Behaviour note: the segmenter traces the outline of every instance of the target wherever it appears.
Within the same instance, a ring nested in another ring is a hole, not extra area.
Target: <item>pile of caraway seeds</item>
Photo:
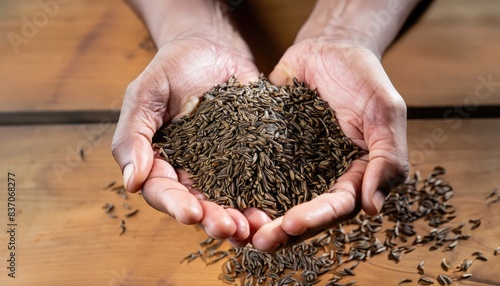
[[[359,149],[341,130],[333,112],[326,102],[319,98],[316,91],[312,90],[295,80],[293,85],[277,87],[262,77],[258,81],[245,85],[240,85],[233,76],[228,82],[216,86],[204,95],[204,98],[193,113],[167,125],[155,135],[155,144],[165,159],[175,167],[184,169],[190,173],[196,188],[217,204],[242,210],[248,207],[260,208],[273,218],[281,216],[291,207],[310,200],[327,191],[332,183],[347,170],[352,160],[356,159],[360,153]]]

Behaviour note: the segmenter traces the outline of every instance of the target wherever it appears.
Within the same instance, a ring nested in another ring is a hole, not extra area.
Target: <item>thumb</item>
[[[384,138],[379,140],[369,147],[369,161],[363,178],[362,193],[362,206],[365,212],[370,215],[376,214],[381,210],[387,195],[392,188],[404,182],[408,174],[409,167],[408,162],[406,135],[406,122],[403,117],[398,123],[394,122],[388,127],[380,126],[378,130],[383,134],[387,134],[390,132],[383,132],[382,129],[393,130],[391,135],[379,136]]]
[[[122,170],[125,189],[131,192],[136,192],[141,189],[151,170],[154,156],[152,146],[152,139],[155,132],[162,124],[167,102],[168,88],[151,91],[151,90],[146,91],[140,88],[136,79],[127,89],[119,120],[112,141],[112,154]]]
[[[282,85],[291,84],[293,83],[293,79],[296,78],[300,81],[304,80],[295,72],[295,70],[284,61],[280,59],[280,62],[275,66],[273,70],[269,75],[269,81],[274,84],[278,86]]]

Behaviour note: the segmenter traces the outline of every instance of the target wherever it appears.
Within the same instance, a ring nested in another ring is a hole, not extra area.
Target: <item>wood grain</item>
[[[26,121],[37,112],[42,112],[38,120],[50,122],[52,112],[118,112],[121,98],[128,83],[140,73],[154,56],[155,52],[142,24],[125,3],[119,0],[103,1],[91,0],[73,1],[59,5],[53,16],[48,15],[37,0],[16,1],[8,0],[0,2],[0,79],[0,113],[19,117],[24,114]],[[437,0],[421,20],[394,45],[382,61],[393,82],[410,107],[454,106],[458,104],[500,105],[500,87],[494,85],[488,90],[482,88],[481,93],[491,92],[487,97],[476,100],[476,89],[482,83],[477,77],[490,78],[496,83],[500,80],[500,67],[497,55],[500,48],[500,30],[496,28],[500,23],[500,4],[494,0]],[[230,12],[243,20],[242,27],[254,50],[258,65],[266,74],[270,71],[290,44],[314,5],[314,1],[267,1],[260,0],[231,7]],[[29,22],[37,21],[36,32],[23,34],[24,18]],[[12,33],[24,38],[28,42],[13,46],[8,36]],[[52,122],[61,122],[56,113]],[[83,115],[74,117],[72,122],[77,122]],[[46,24],[40,15],[47,15]]]
[[[2,2],[0,12],[0,79],[0,112],[35,111],[118,110],[121,105],[121,98],[128,84],[140,73],[156,53],[147,36],[147,32],[140,21],[124,1],[117,0],[107,1],[86,0],[82,1],[66,1],[52,9],[49,15],[39,3],[59,3],[54,1],[44,1],[32,0],[22,1],[8,0]],[[9,34],[24,38],[27,42],[16,45],[7,37]],[[23,19],[32,24],[35,29],[31,34],[28,28]],[[43,14],[47,20],[43,22]]]
[[[384,56],[383,63],[386,70],[395,86],[404,98],[408,106],[415,107],[469,105],[500,105],[500,68],[498,54],[500,47],[500,30],[496,28],[500,23],[500,2],[493,0],[483,0],[471,2],[464,0],[436,0],[430,7],[419,22],[400,39],[394,45]],[[486,79],[490,77],[494,83],[489,90],[480,87],[484,81],[478,78]]]
[[[206,237],[197,227],[180,225],[173,219],[152,209],[137,194],[129,196],[127,203],[140,210],[137,215],[126,219],[127,229],[125,235],[119,236],[119,219],[108,218],[101,207],[106,203],[115,203],[116,213],[121,218],[126,210],[120,206],[123,199],[110,190],[102,189],[112,181],[121,181],[120,172],[110,153],[110,142],[114,125],[61,125],[1,127],[2,143],[0,150],[0,185],[6,186],[6,172],[15,172],[17,180],[17,214],[18,270],[16,279],[7,279],[3,249],[2,253],[0,285],[221,285],[217,278],[221,271],[220,264],[205,266],[200,260],[189,264],[179,264],[180,260],[198,247],[197,243]],[[500,119],[461,121],[460,126],[441,120],[409,122],[408,130],[410,150],[414,163],[412,169],[419,169],[425,176],[436,164],[447,168],[446,178],[456,190],[452,202],[458,210],[454,224],[473,218],[483,218],[483,224],[471,233],[472,238],[459,244],[453,252],[428,252],[426,248],[420,248],[406,255],[398,265],[384,255],[376,257],[355,268],[357,285],[395,285],[404,278],[419,279],[415,269],[420,261],[425,260],[426,274],[434,278],[440,272],[439,263],[444,256],[455,266],[476,251],[481,251],[489,258],[488,262],[476,261],[469,270],[473,277],[459,285],[497,285],[500,280],[499,256],[493,256],[493,250],[500,245],[500,215],[498,204],[487,207],[484,197],[500,184],[500,132]],[[0,225],[6,226],[6,216],[3,212],[0,216]],[[1,191],[0,202],[5,203],[7,193]],[[63,172],[56,172],[54,166],[66,166]],[[5,243],[5,232],[1,231],[0,242]],[[80,159],[79,150],[84,147],[84,159]]]
[[[465,0],[435,0],[420,20],[395,43],[383,57],[383,64],[393,83],[404,98],[409,107],[429,107],[463,105],[500,105],[500,67],[497,54],[500,49],[500,30],[496,28],[500,23],[500,2],[493,0],[481,0],[472,2]],[[258,42],[253,45],[257,58],[264,58],[269,62],[259,62],[265,72],[271,71],[283,52],[292,44],[296,34],[314,6],[314,1],[271,1],[257,0],[252,2],[250,9],[258,23],[252,30],[255,34],[247,36],[252,40],[265,39],[266,43]],[[491,74],[494,85],[491,90],[480,90],[481,94],[491,93],[475,102],[473,98],[476,94],[476,89],[482,82],[478,77],[488,78]],[[374,16],[373,20],[383,30],[383,23],[381,19]],[[379,15],[386,14],[392,17],[388,11],[378,11]],[[246,13],[249,8],[245,7],[242,12]],[[253,26],[251,22],[245,24]]]

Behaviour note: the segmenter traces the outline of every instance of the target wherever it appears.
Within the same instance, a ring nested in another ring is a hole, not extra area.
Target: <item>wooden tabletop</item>
[[[6,191],[0,191],[0,259],[0,285],[220,285],[221,263],[206,267],[202,261],[179,264],[185,256],[199,248],[198,243],[207,237],[198,227],[180,225],[173,219],[152,209],[138,194],[128,194],[128,199],[121,198],[116,192],[103,189],[111,182],[121,183],[121,172],[110,154],[110,145],[123,93],[128,83],[141,72],[155,54],[154,48],[143,26],[131,10],[120,0],[97,1],[91,0],[71,1],[48,8],[39,4],[53,1],[0,1],[0,104],[0,184]],[[393,82],[405,99],[414,118],[436,118],[408,121],[408,139],[412,169],[426,175],[437,165],[447,168],[446,178],[454,188],[455,194],[451,202],[457,209],[455,224],[480,217],[483,224],[472,232],[471,240],[461,242],[452,252],[429,252],[425,246],[407,254],[398,265],[383,255],[374,257],[356,268],[356,285],[395,285],[404,278],[418,280],[416,266],[425,259],[426,274],[435,278],[440,272],[439,262],[446,257],[454,266],[479,250],[490,260],[474,262],[469,271],[474,276],[453,285],[500,285],[500,256],[493,256],[493,250],[500,245],[500,202],[489,206],[484,199],[494,188],[500,188],[500,89],[499,85],[485,86],[484,81],[500,82],[500,29],[500,2],[493,0],[436,0],[418,22],[397,41],[384,57],[383,63]],[[256,0],[229,8],[246,26],[245,36],[252,41],[252,33],[259,33],[261,40],[252,44],[260,68],[267,73],[290,43],[315,1],[272,1]],[[8,241],[8,172],[16,182],[16,279],[7,277]],[[102,206],[114,203],[117,218],[107,217]],[[22,31],[27,22],[37,21],[36,31]],[[120,220],[125,219],[126,231],[120,236]],[[124,218],[125,213],[139,208],[137,215]],[[133,208],[129,211],[121,205],[124,201]],[[21,42],[13,45],[13,37]]]
[[[121,98],[128,83],[141,72],[154,55],[154,48],[142,24],[124,2],[119,0],[98,1],[94,0],[68,1],[50,9],[40,5],[38,0],[4,0],[0,5],[0,34],[4,35],[0,41],[0,120],[11,123],[28,122],[98,122],[100,117],[105,116],[117,120]],[[436,0],[421,19],[394,44],[384,57],[383,63],[394,84],[405,99],[410,109],[418,107],[445,107],[457,105],[479,105],[483,107],[500,106],[500,87],[494,86],[480,92],[489,94],[477,100],[473,98],[479,85],[490,77],[493,82],[500,81],[498,59],[500,47],[500,4],[495,0],[479,0],[472,3],[466,0]],[[293,43],[295,35],[314,5],[314,1],[257,0],[228,7],[230,12],[238,19],[244,34],[253,50],[260,69],[265,73],[269,72],[289,45]],[[412,114],[413,118],[422,118],[427,114]]]
[[[85,131],[101,130],[98,125],[56,125],[48,126],[0,127],[3,140],[0,156],[2,160],[0,185],[7,186],[7,172],[14,173],[17,182],[16,215],[18,249],[17,254],[18,268],[15,279],[8,279],[6,269],[2,267],[0,285],[222,285],[218,280],[221,269],[221,263],[206,267],[202,261],[180,264],[181,259],[198,249],[198,243],[206,238],[204,232],[193,226],[185,226],[148,206],[139,195],[131,195],[125,200],[112,191],[102,189],[113,181],[120,181],[120,173],[109,151],[113,125],[103,131],[103,139],[91,141],[84,135]],[[465,120],[457,130],[443,120],[411,121],[408,125],[410,152],[417,162],[412,169],[419,169],[424,177],[437,165],[447,168],[446,178],[454,188],[455,195],[451,202],[457,209],[454,225],[473,219],[482,218],[482,225],[472,232],[471,240],[460,242],[453,252],[429,252],[426,246],[406,255],[399,264],[389,261],[386,255],[377,256],[358,266],[355,279],[359,285],[378,285],[383,278],[386,285],[395,285],[404,278],[419,279],[415,267],[425,259],[427,274],[435,278],[440,272],[439,262],[446,257],[454,266],[477,250],[489,258],[489,262],[476,261],[468,271],[474,275],[462,285],[497,285],[500,280],[500,256],[493,256],[494,249],[500,245],[500,202],[489,207],[484,199],[495,188],[500,187],[500,133],[491,131],[500,129],[500,119]],[[120,219],[129,211],[121,206],[123,201],[140,212],[126,219],[126,232],[120,236]],[[116,219],[109,218],[102,208],[106,203],[115,204]],[[445,140],[431,141],[437,129],[442,130]],[[81,146],[88,146],[81,160],[78,150]],[[7,192],[0,192],[0,201],[7,202]],[[2,226],[6,225],[6,213],[1,213]],[[2,257],[1,266],[6,265]]]

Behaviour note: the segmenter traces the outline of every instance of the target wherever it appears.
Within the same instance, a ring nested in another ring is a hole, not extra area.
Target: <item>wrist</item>
[[[215,36],[231,36],[234,32],[226,16],[224,15],[222,6],[218,1],[196,0],[185,1],[173,0],[128,0],[131,6],[144,21],[156,46],[159,49],[171,41],[178,38],[207,35],[212,37]]]
[[[325,38],[331,40],[348,42],[368,49],[380,58],[390,44],[396,36],[408,16],[419,0],[400,1],[388,0],[367,1],[359,0],[329,1],[331,0],[318,0],[314,9],[309,18],[301,29],[296,38],[295,42],[313,38]]]

